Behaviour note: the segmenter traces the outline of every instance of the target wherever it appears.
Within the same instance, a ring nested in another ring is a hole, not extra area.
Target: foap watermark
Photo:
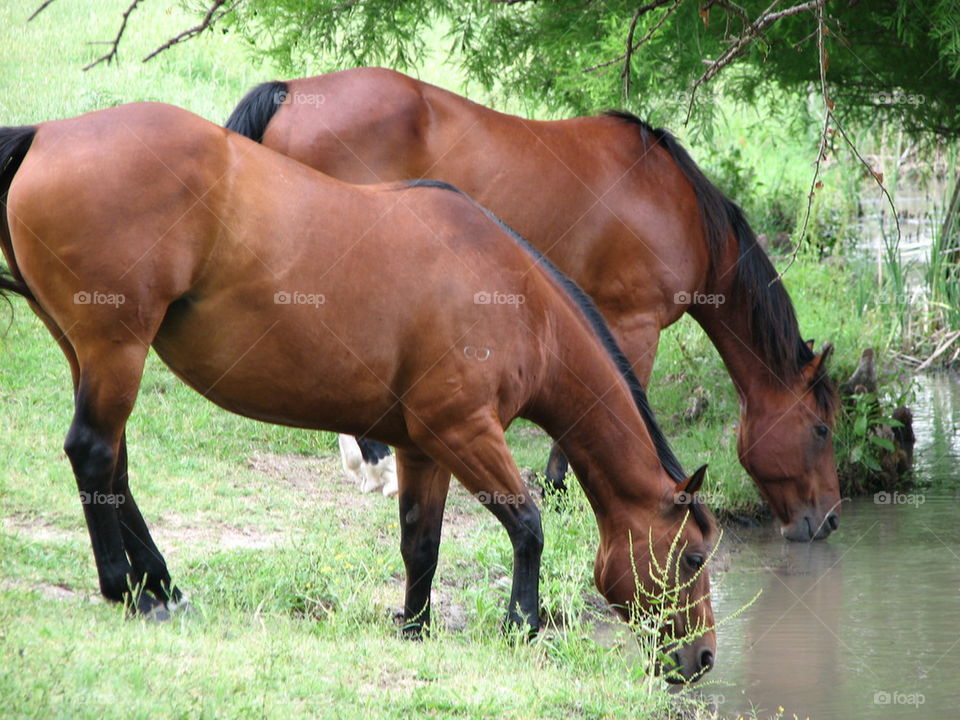
[[[483,505],[523,505],[526,501],[526,495],[521,494],[481,491],[475,494],[476,499]]]
[[[125,303],[126,299],[122,293],[107,293],[99,291],[79,291],[74,294],[73,298],[74,304],[81,305],[103,305],[117,307]]]
[[[320,306],[325,304],[326,300],[325,295],[318,293],[310,293],[295,291],[279,291],[274,294],[274,303],[278,305],[307,305],[319,308]]]
[[[274,103],[277,105],[307,105],[318,106],[325,103],[325,95],[317,93],[305,93],[296,91],[292,92],[285,90],[279,90],[274,95]]]
[[[478,305],[511,305],[518,307],[525,303],[525,296],[521,294],[506,293],[500,292],[479,291],[474,294],[474,303]]]
[[[876,691],[873,696],[873,705],[893,705],[919,707],[925,703],[925,694],[914,692],[909,693],[897,691]]]
[[[680,291],[674,294],[674,302],[679,305],[711,305],[718,307],[724,304],[726,299],[724,294],[716,293],[709,293]]]
[[[926,99],[924,95],[920,94],[905,93],[900,90],[875,92],[871,97],[874,103],[878,105],[901,105],[908,104],[916,107],[925,103]]]
[[[680,492],[674,493],[674,503],[678,505],[689,505],[696,501],[711,507],[717,505],[721,505],[724,498],[709,492],[699,491],[693,494],[685,492]]]
[[[914,505],[916,508],[925,503],[925,496],[922,494],[911,494],[895,492],[879,492],[874,494],[874,503],[880,505]]]
[[[83,505],[108,505],[117,506],[122,505],[125,501],[125,496],[111,493],[102,493],[98,491],[90,492],[84,491],[80,491],[80,500]]]
[[[703,701],[709,706],[713,708],[717,708],[721,705],[725,703],[725,695],[719,693],[703,694],[702,697]]]

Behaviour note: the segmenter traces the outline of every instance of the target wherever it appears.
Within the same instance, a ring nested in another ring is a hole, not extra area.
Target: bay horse
[[[226,126],[323,172],[355,184],[431,177],[455,184],[518,231],[593,297],[644,386],[649,382],[661,330],[689,312],[707,333],[721,356],[739,394],[741,412],[738,436],[738,457],[779,519],[784,538],[799,541],[824,538],[839,526],[840,498],[832,438],[837,394],[824,369],[832,347],[827,343],[818,356],[801,338],[792,303],[739,207],[716,189],[672,135],[623,112],[558,121],[535,121],[500,113],[432,85],[384,68],[357,68],[315,77],[258,85],[236,106]],[[558,485],[566,472],[566,461],[555,451],[546,472]]]
[[[398,448],[400,544],[406,571],[405,631],[416,638],[430,622],[430,597],[451,473],[493,513],[508,533],[515,556],[507,622],[534,633],[539,626],[539,570],[543,540],[539,511],[504,442],[504,428],[518,415],[544,426],[571,460],[597,518],[600,537],[594,572],[598,590],[623,615],[651,608],[659,588],[650,563],[659,563],[679,608],[661,627],[672,679],[691,681],[712,667],[716,650],[706,562],[719,535],[714,519],[696,497],[706,468],[686,477],[657,425],[640,384],[589,297],[523,240],[466,196],[446,184],[420,181],[378,186],[355,186],[333,179],[177,107],[142,102],[37,125],[0,129],[0,196],[4,208],[0,240],[9,270],[0,280],[0,290],[22,296],[56,339],[71,367],[76,409],[64,443],[81,495],[103,596],[139,612],[165,614],[180,597],[129,488],[125,434],[150,346],[178,377],[213,402],[235,413],[275,424],[362,434]],[[482,302],[492,292],[524,301],[511,303]],[[372,290],[366,280],[374,267],[388,267]]]

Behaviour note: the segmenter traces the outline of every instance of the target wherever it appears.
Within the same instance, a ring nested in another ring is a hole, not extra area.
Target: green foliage
[[[389,0],[268,0],[240,5],[230,21],[255,49],[295,74],[313,73],[351,65],[385,63],[400,69],[417,67],[425,49],[424,39],[435,26],[446,27],[450,51],[470,79],[477,80],[489,91],[502,84],[517,94],[544,107],[585,114],[619,104],[656,122],[678,123],[684,116],[692,87],[705,70],[704,62],[715,60],[770,6],[766,0],[750,0],[732,5],[678,0],[637,15],[638,3],[613,0],[598,4],[572,0],[548,2],[512,2],[427,0],[399,3]],[[825,4],[829,91],[839,116],[864,120],[891,117],[903,120],[909,130],[955,134],[960,128],[960,43],[957,6],[953,0]],[[774,21],[723,74],[739,99],[749,102],[780,87],[801,96],[820,83],[815,12],[808,10]],[[710,125],[714,117],[713,88],[709,84],[700,88],[694,114],[696,125]],[[627,38],[646,40],[626,59]]]
[[[842,456],[848,465],[862,465],[871,471],[878,472],[882,470],[880,462],[883,454],[893,452],[897,449],[888,438],[876,433],[877,429],[884,427],[902,427],[901,423],[895,419],[885,415],[879,399],[874,393],[864,393],[851,396],[849,403],[845,404],[843,409],[844,417],[842,422],[838,423],[839,430],[836,440]]]

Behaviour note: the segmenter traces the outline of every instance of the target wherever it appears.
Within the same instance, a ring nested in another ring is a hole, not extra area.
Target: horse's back
[[[700,287],[708,267],[695,193],[669,153],[640,125],[615,117],[600,116],[546,121],[531,120],[490,109],[443,89],[396,72],[377,68],[357,68],[288,82],[290,96],[270,122],[263,140],[265,145],[335,177],[363,183],[424,177],[450,182],[496,213],[580,283],[610,313],[663,308],[663,323],[673,322],[684,307],[672,301],[678,292]]]

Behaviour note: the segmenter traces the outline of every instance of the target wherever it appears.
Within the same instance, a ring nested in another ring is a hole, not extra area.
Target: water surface
[[[726,531],[731,554],[728,572],[717,575],[712,606],[718,618],[726,618],[762,590],[758,601],[718,629],[718,665],[701,690],[713,699],[722,717],[735,717],[756,707],[758,718],[771,717],[783,706],[786,716],[851,720],[883,718],[960,718],[960,474],[960,382],[953,377],[942,375],[922,378],[913,407],[917,437],[916,472],[919,485],[914,491],[845,502],[840,530],[827,541],[803,545],[784,542],[772,527]]]

